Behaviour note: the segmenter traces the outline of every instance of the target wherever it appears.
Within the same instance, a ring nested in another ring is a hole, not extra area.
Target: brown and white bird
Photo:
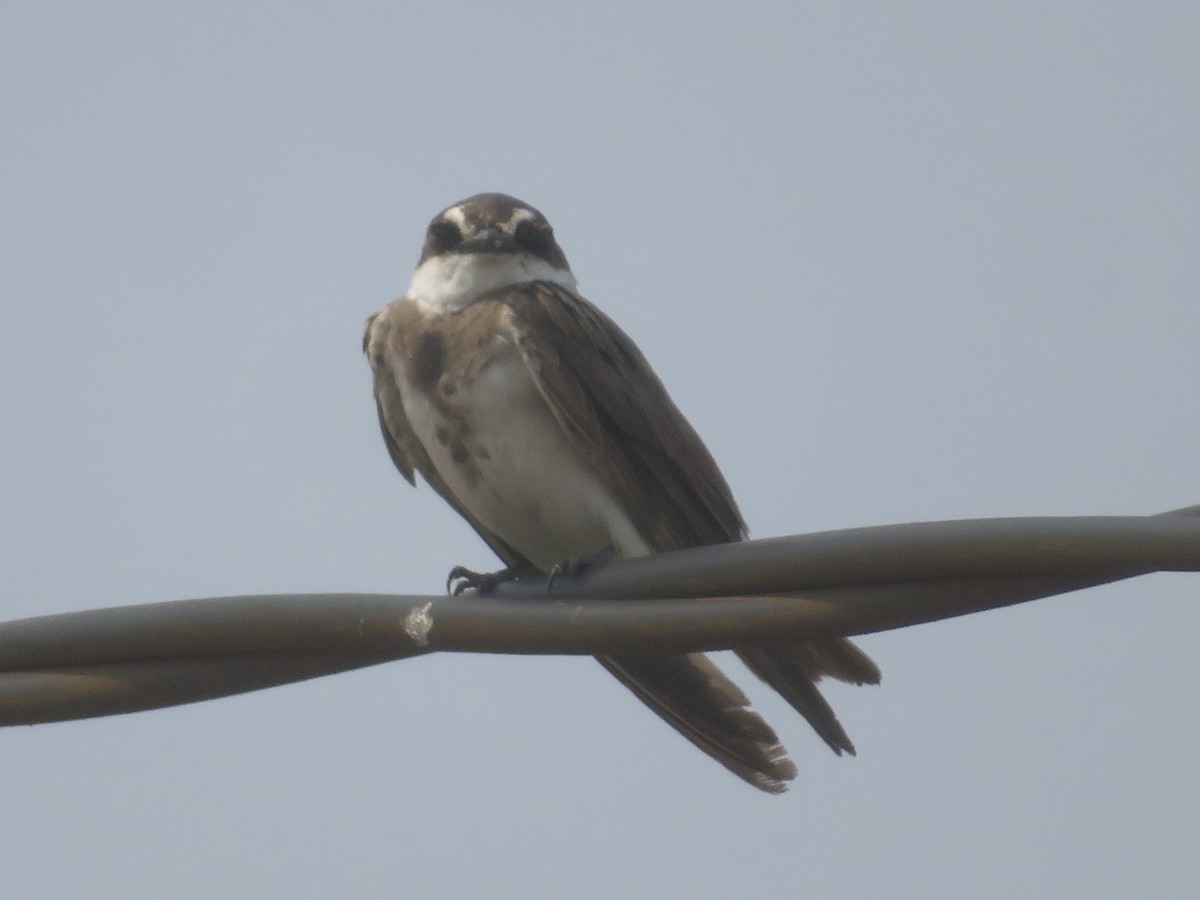
[[[449,207],[433,219],[406,295],[369,317],[364,338],[384,440],[395,465],[411,484],[417,472],[471,525],[514,573],[550,573],[557,565],[610,552],[622,558],[744,539],[748,531],[725,480],[701,439],[679,411],[635,344],[611,319],[578,294],[571,270],[548,222],[539,211],[508,195],[485,192]],[[797,773],[773,729],[751,709],[744,693],[703,653],[639,653],[598,658],[602,665],[680,733],[750,784],[769,792],[782,792]],[[878,683],[880,673],[873,661],[847,639],[738,650],[744,663],[800,712],[835,753],[854,753],[853,745],[815,683],[827,675],[850,683]]]

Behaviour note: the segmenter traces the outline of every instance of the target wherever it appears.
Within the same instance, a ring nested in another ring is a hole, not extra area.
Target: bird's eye
[[[548,223],[525,220],[518,225],[515,235],[515,240],[520,246],[534,250],[545,247],[553,242],[553,232]]]
[[[462,235],[457,225],[452,222],[443,219],[439,219],[431,224],[428,231],[427,242],[427,255],[435,255],[453,250],[463,241]]]

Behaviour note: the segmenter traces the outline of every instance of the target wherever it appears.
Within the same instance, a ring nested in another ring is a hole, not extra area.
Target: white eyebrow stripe
[[[512,212],[506,226],[507,230],[514,233],[516,228],[520,223],[527,221],[533,221],[537,219],[537,215],[532,211],[528,209],[517,207]]]

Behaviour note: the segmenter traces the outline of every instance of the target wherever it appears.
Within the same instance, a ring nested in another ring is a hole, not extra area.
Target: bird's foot
[[[567,560],[554,566],[550,573],[547,588],[548,593],[552,591],[556,581],[560,578],[577,578],[612,561],[616,556],[616,549],[613,545],[609,545],[589,555]]]
[[[468,590],[473,590],[480,595],[486,595],[502,584],[513,581],[530,574],[528,566],[514,565],[491,573],[481,573],[457,565],[448,572],[446,584],[447,593],[452,596],[457,596]]]

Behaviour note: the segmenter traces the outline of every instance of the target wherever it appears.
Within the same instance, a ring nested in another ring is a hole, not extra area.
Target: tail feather
[[[855,748],[833,710],[817,689],[816,684],[826,675],[854,684],[879,683],[880,672],[877,666],[867,655],[845,638],[766,648],[750,648],[738,650],[738,655],[757,676],[777,691],[798,712],[803,716],[835,753],[855,755]]]
[[[751,785],[770,793],[781,793],[798,773],[773,729],[760,717],[748,708],[749,702],[743,692],[702,653],[682,655],[660,654],[598,657],[601,664],[662,718],[701,749]]]
[[[862,685],[866,684],[875,685],[880,683],[881,672],[877,664],[850,640],[842,638],[808,642],[799,646],[809,653],[820,673],[850,684]]]

